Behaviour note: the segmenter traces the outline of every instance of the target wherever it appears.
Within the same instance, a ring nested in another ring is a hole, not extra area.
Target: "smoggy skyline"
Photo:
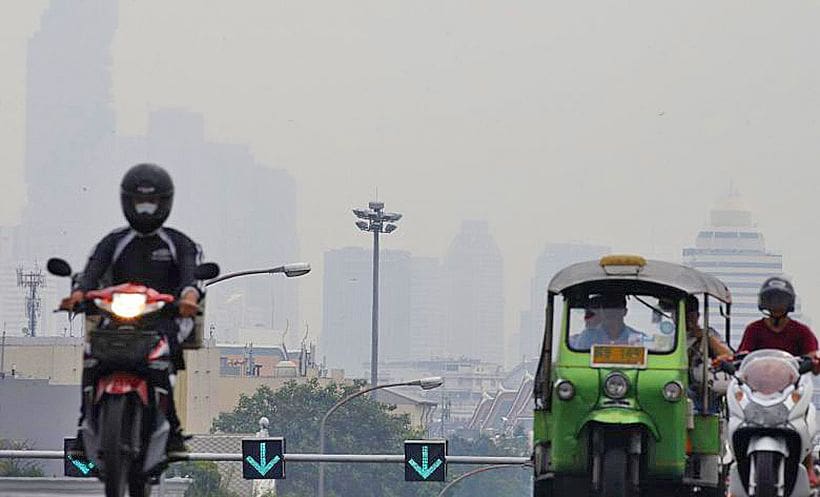
[[[743,194],[772,251],[784,254],[785,271],[794,278],[808,315],[816,314],[820,297],[820,269],[816,261],[820,140],[817,119],[820,71],[812,60],[819,38],[820,6],[806,2],[787,5],[701,2],[664,6],[645,0],[628,6],[523,2],[514,4],[456,1],[427,5],[398,1],[341,4],[330,2],[279,4],[254,0],[242,6],[189,0],[177,2],[121,2],[111,51],[112,101],[118,135],[144,134],[151,111],[172,107],[202,114],[208,141],[247,144],[258,162],[290,172],[298,186],[298,230],[301,258],[313,263],[315,273],[301,284],[301,315],[316,327],[321,323],[321,260],[326,249],[369,245],[369,239],[355,228],[350,208],[363,206],[377,194],[390,210],[405,213],[399,230],[385,238],[383,246],[441,258],[464,219],[486,219],[505,261],[506,333],[518,330],[518,312],[527,306],[534,261],[547,242],[580,241],[677,261],[706,223],[709,209],[733,186]],[[24,202],[26,46],[49,2],[37,0],[8,5],[0,22],[0,64],[5,76],[0,83],[0,178],[8,193],[0,197],[0,224],[18,223]]]

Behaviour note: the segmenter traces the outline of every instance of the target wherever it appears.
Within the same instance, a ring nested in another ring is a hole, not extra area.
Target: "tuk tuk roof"
[[[608,273],[600,261],[595,260],[576,264],[567,267],[559,272],[553,277],[548,286],[548,291],[554,293],[562,293],[567,289],[579,284],[597,281],[639,281],[658,284],[672,287],[689,294],[707,294],[727,304],[731,304],[731,295],[729,290],[723,282],[715,277],[686,266],[662,261],[646,260],[644,266],[636,266],[634,270],[630,272],[621,271]]]

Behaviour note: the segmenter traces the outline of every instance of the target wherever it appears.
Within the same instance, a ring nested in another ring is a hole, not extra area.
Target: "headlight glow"
[[[626,396],[629,390],[629,381],[626,376],[618,372],[612,372],[606,379],[604,383],[604,392],[607,397],[614,399],[620,399]]]
[[[128,319],[136,317],[142,314],[146,308],[147,296],[143,294],[135,293],[114,293],[112,298],[111,311],[119,317]]]
[[[565,401],[571,400],[575,394],[575,390],[574,386],[571,382],[566,380],[561,380],[558,384],[556,388],[556,392],[559,399]]]
[[[670,402],[675,402],[679,401],[682,397],[683,393],[683,389],[680,383],[672,381],[665,384],[662,391],[664,399]]]

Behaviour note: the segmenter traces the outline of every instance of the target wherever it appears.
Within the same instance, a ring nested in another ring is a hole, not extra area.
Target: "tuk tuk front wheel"
[[[607,447],[603,453],[601,459],[601,474],[600,497],[639,497],[639,489],[632,477],[633,473],[637,468],[633,466],[638,463],[627,452],[626,447]]]

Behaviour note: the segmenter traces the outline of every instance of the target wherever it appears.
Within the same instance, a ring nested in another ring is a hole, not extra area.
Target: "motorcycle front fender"
[[[767,436],[753,436],[750,440],[746,453],[747,456],[755,452],[762,451],[781,453],[786,459],[789,455],[789,450],[785,439],[777,437]]]

